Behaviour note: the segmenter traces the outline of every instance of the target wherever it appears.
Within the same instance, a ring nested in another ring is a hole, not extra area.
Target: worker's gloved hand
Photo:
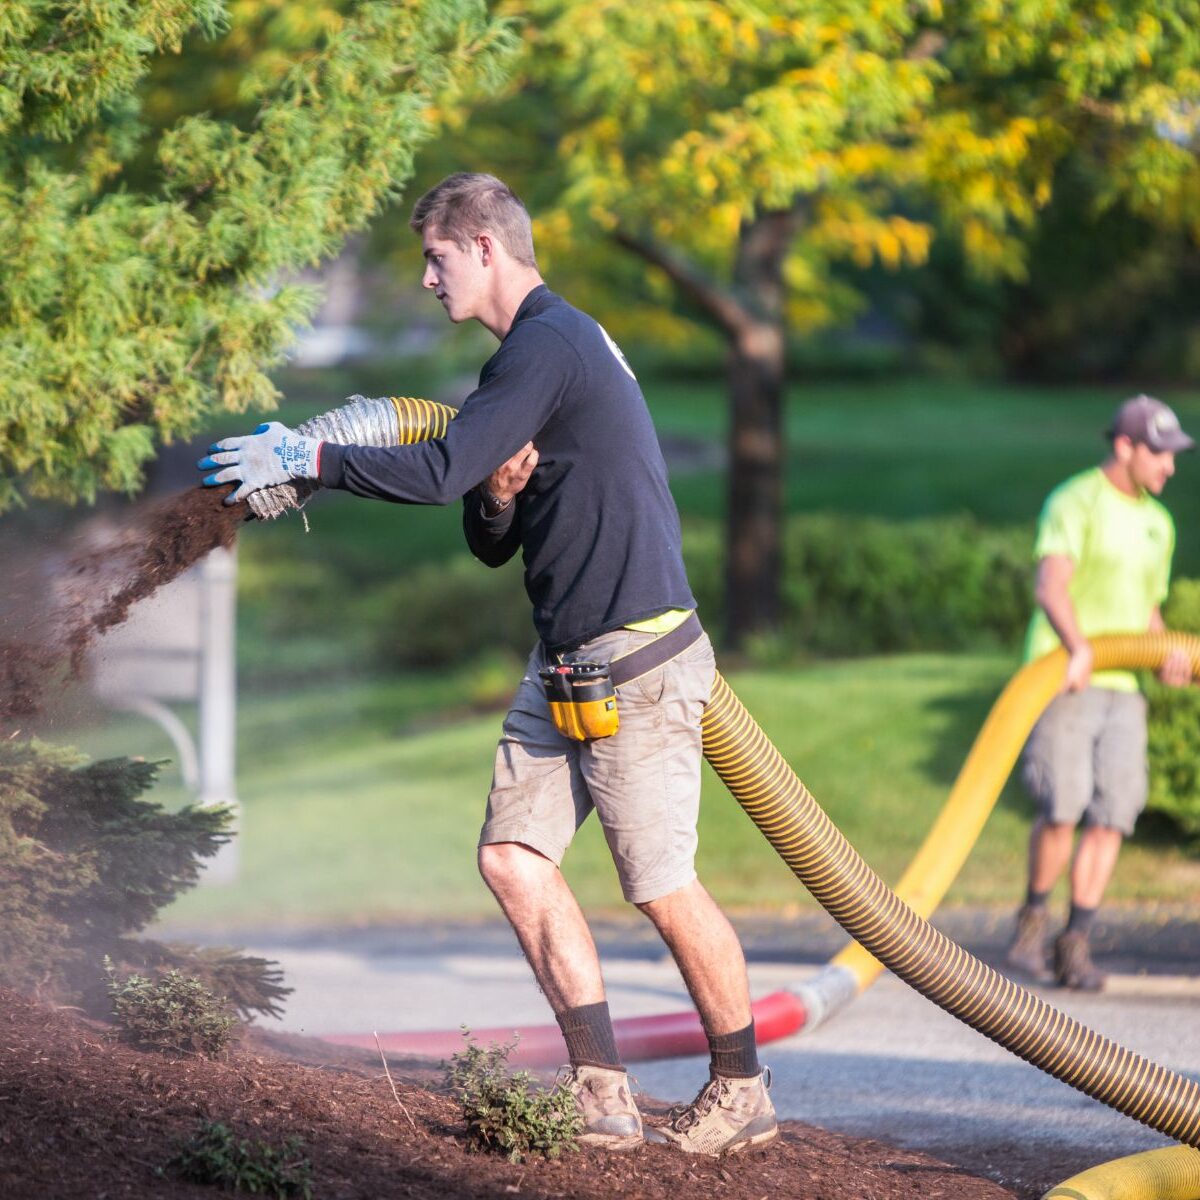
[[[261,424],[250,436],[227,438],[212,445],[209,455],[198,461],[197,466],[202,472],[217,467],[221,468],[202,479],[207,487],[232,482],[240,482],[241,486],[224,499],[227,505],[243,501],[253,492],[297,478],[318,479],[321,441],[303,436],[278,422]]]

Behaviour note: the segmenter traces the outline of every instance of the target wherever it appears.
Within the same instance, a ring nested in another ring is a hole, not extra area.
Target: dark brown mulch
[[[70,1011],[49,1009],[0,989],[0,1194],[9,1200],[139,1197],[212,1197],[212,1189],[182,1182],[157,1172],[201,1121],[223,1121],[239,1135],[280,1145],[291,1134],[302,1138],[313,1167],[314,1198],[550,1198],[677,1200],[686,1195],[737,1200],[901,1200],[1005,1200],[1012,1192],[922,1155],[789,1122],[774,1145],[734,1159],[695,1159],[658,1146],[623,1155],[581,1150],[558,1161],[518,1164],[466,1151],[463,1127],[451,1098],[434,1090],[441,1073],[415,1061],[390,1063],[404,1110],[398,1106],[377,1058],[310,1039],[249,1033],[226,1061],[176,1059],[134,1050],[116,1042],[110,1029]]]
[[[113,539],[99,549],[83,546],[67,552],[66,562],[55,571],[60,587],[53,603],[48,602],[49,579],[36,561],[6,577],[0,603],[0,727],[35,716],[62,681],[79,675],[87,649],[98,635],[124,621],[131,606],[179,576],[217,546],[231,547],[247,514],[246,505],[225,506],[223,500],[230,487],[212,489],[193,488],[136,512]]]

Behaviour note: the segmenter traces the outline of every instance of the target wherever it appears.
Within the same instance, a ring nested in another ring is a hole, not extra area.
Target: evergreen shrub
[[[179,968],[226,998],[240,1014],[275,1014],[288,991],[275,964],[224,948],[196,948],[130,937],[153,921],[161,909],[198,880],[202,861],[230,839],[228,809],[190,806],[172,813],[142,796],[154,783],[160,764],[126,757],[88,763],[77,752],[32,741],[0,741],[0,984],[42,998],[78,1004],[99,1014],[109,1011],[102,960],[107,956],[119,965],[159,973]]]

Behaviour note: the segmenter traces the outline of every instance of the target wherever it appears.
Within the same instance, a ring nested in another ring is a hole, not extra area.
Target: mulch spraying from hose
[[[137,511],[112,540],[102,545],[85,545],[68,554],[65,564],[47,574],[44,562],[33,563],[7,577],[0,620],[0,723],[6,726],[33,718],[41,711],[50,690],[82,674],[87,651],[97,637],[126,620],[131,607],[186,571],[215,548],[231,546],[246,515],[245,505],[228,507],[222,502],[229,489],[196,488]]]

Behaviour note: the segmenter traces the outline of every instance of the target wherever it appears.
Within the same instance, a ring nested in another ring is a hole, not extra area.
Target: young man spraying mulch
[[[465,536],[475,556],[497,567],[521,550],[539,639],[503,727],[479,849],[479,867],[516,934],[567,1041],[571,1086],[585,1122],[584,1141],[617,1149],[664,1141],[692,1153],[717,1154],[767,1142],[778,1133],[766,1073],[758,1064],[743,952],[730,923],[696,877],[694,863],[700,788],[701,718],[714,678],[713,650],[696,617],[680,551],[680,526],[659,444],[637,380],[618,348],[598,324],[549,290],[537,269],[528,214],[517,197],[492,175],[458,174],[446,179],[416,203],[411,225],[421,235],[426,265],[423,280],[455,323],[476,319],[501,342],[444,438],[389,449],[338,445],[304,437],[276,422],[217,444],[201,465],[209,485],[238,482],[230,502],[297,477],[395,503],[446,504],[462,497]],[[675,958],[710,1041],[710,1079],[692,1103],[676,1109],[665,1128],[643,1128],[617,1049],[595,945],[582,911],[558,868],[576,831],[594,808],[601,821],[626,898],[650,918]],[[583,662],[609,667],[616,687],[617,732],[579,739],[557,722],[538,675]]]

